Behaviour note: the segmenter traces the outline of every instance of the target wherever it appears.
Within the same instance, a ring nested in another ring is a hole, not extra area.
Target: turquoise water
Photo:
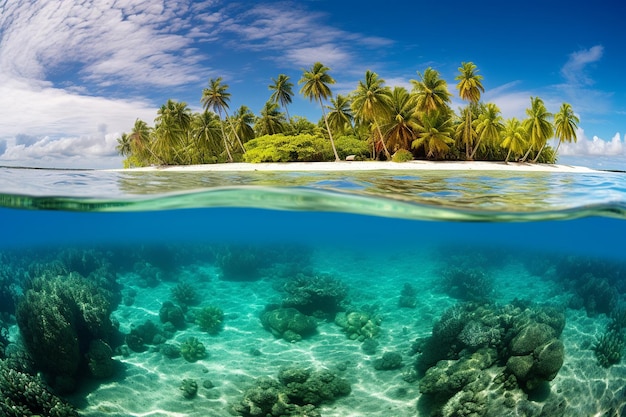
[[[456,171],[294,173],[278,172],[111,172],[13,169],[0,169],[0,292],[2,372],[19,371],[22,383],[40,372],[39,390],[49,392],[66,415],[111,416],[213,416],[236,415],[408,416],[459,415],[470,409],[480,416],[526,415],[535,416],[622,415],[626,401],[626,366],[623,359],[626,281],[626,176],[622,173],[543,173]],[[20,403],[34,414],[52,413],[49,405],[15,396],[0,381],[0,402]],[[207,350],[192,362],[171,352],[188,347],[190,336]],[[297,313],[295,320],[308,320],[314,330],[288,333],[276,328]],[[224,313],[217,326],[208,331],[201,318],[206,306]],[[328,386],[322,394],[306,384],[320,384],[321,377]],[[146,320],[154,323],[154,330],[146,330]],[[32,360],[18,360],[26,351]]]

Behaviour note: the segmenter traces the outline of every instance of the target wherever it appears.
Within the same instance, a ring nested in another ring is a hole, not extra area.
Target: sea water
[[[280,372],[295,367],[313,372],[328,371],[351,386],[348,392],[320,400],[314,411],[323,416],[402,416],[463,415],[460,410],[474,410],[475,415],[622,415],[626,401],[626,363],[619,357],[603,363],[599,341],[610,332],[623,340],[626,285],[626,176],[622,173],[558,173],[447,171],[298,172],[117,172],[2,169],[0,176],[0,291],[5,358],[27,349],[16,314],[37,280],[94,280],[93,292],[109,276],[111,330],[102,337],[111,348],[112,368],[103,378],[92,375],[88,331],[79,328],[79,361],[68,388],[49,369],[37,369],[37,362],[23,372],[39,373],[51,391],[68,401],[84,416],[192,416],[266,415],[240,411],[262,379],[270,377],[281,391]],[[309,298],[322,294],[320,305],[301,310],[315,321],[315,330],[294,339],[268,327],[266,313],[294,305],[294,288]],[[528,353],[510,353],[525,324],[547,328],[540,315],[563,316],[563,325]],[[419,366],[428,344],[455,313],[464,315],[451,339],[453,347],[430,366]],[[562,364],[555,374],[534,378],[546,345],[562,347]],[[472,368],[468,381],[431,393],[432,374],[454,379],[454,364]],[[184,304],[176,291],[186,287],[193,294],[182,307],[184,319],[175,329],[163,317],[164,304]],[[205,355],[191,360],[164,352],[182,347],[191,337],[205,346]],[[220,323],[212,332],[201,329],[200,310],[210,305],[224,312]],[[154,323],[158,337],[132,350],[132,336],[147,322]],[[512,377],[511,356],[525,356],[534,367],[528,376]],[[458,364],[481,351],[499,356],[489,366]],[[356,330],[344,327],[341,320],[353,312],[365,318]],[[303,402],[292,398],[291,411],[273,411],[274,415],[315,415],[295,411]],[[188,381],[195,381],[197,393],[186,396]],[[505,327],[503,321],[520,319],[523,323]],[[485,317],[497,317],[491,326]],[[384,359],[396,363],[383,366]]]

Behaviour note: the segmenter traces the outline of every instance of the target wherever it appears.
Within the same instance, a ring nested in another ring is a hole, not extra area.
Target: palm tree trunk
[[[527,151],[523,157],[520,162],[524,163],[528,157],[530,153],[532,150],[532,145],[530,145]]]
[[[381,143],[382,143],[386,158],[388,159],[386,160],[391,160],[391,156],[390,153],[387,148],[379,125],[375,119],[374,121],[375,125],[379,135]]]
[[[329,136],[331,144],[335,157],[335,161],[337,162],[341,160],[337,152],[330,128],[328,122],[324,107],[320,96],[319,102],[322,110],[323,116],[325,123]]]
[[[465,130],[466,136],[466,158],[467,160],[471,160],[470,152],[471,146],[470,141],[471,143],[471,112],[468,105],[466,120]]]
[[[471,154],[469,158],[471,160],[473,160],[476,153],[479,148],[479,145],[481,141],[482,137],[479,137],[476,143],[476,145]]]
[[[559,141],[555,150],[555,155],[558,155],[558,150],[562,142],[559,138]]]
[[[246,153],[246,151],[240,138],[236,131],[232,122],[229,117],[228,113],[225,109],[226,119],[227,119],[232,130],[244,154]]]
[[[544,148],[545,148],[546,144],[544,144],[540,149],[537,154],[535,158],[532,161],[532,163],[536,163],[540,155]]]
[[[509,149],[504,162],[508,165],[508,161],[512,150],[512,148],[509,148]]]
[[[225,148],[226,151],[228,156],[229,162],[233,162],[233,158],[230,151],[227,140],[226,139],[223,123],[220,122],[221,132],[222,130],[222,136]]]

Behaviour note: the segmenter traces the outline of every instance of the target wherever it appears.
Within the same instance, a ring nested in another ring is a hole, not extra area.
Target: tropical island
[[[569,103],[563,103],[557,113],[551,114],[540,97],[531,97],[524,120],[514,118],[504,119],[497,104],[481,102],[483,76],[473,62],[463,62],[456,77],[458,96],[468,103],[456,113],[450,106],[452,96],[445,81],[435,69],[429,67],[418,73],[418,79],[411,79],[412,91],[400,86],[389,87],[379,75],[368,69],[353,91],[346,95],[333,95],[330,86],[335,83],[326,66],[318,61],[302,74],[299,93],[320,105],[322,118],[315,124],[301,116],[289,116],[288,105],[292,102],[294,85],[289,76],[281,74],[269,84],[270,96],[258,117],[244,104],[233,113],[229,113],[230,92],[221,77],[210,80],[201,97],[203,112],[192,112],[187,103],[169,100],[158,109],[153,127],[138,118],[131,131],[118,138],[117,150],[124,158],[124,168],[159,166],[211,164],[233,162],[311,162],[351,160],[378,160],[400,162],[415,160],[478,161],[510,161],[536,163],[556,163],[560,143],[575,141],[579,120]],[[551,138],[559,139],[555,150],[547,143]]]

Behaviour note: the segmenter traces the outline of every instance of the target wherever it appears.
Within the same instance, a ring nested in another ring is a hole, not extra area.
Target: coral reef
[[[39,378],[12,368],[6,361],[0,359],[0,414],[4,417],[45,416],[56,417],[78,417],[79,415],[71,405],[54,395]]]
[[[191,362],[195,362],[206,357],[207,355],[206,349],[203,343],[200,342],[197,338],[193,337],[188,337],[180,346],[180,352],[182,356],[186,361]]]
[[[271,331],[275,337],[284,339],[289,342],[295,342],[299,341],[303,338],[315,333],[317,326],[316,320],[312,317],[308,316],[293,308],[283,308],[273,305],[269,305],[261,315],[261,323],[265,329]]]
[[[377,370],[392,370],[399,369],[403,366],[402,359],[402,355],[398,352],[385,352],[381,358],[376,359],[373,363],[374,368]]]
[[[160,328],[150,320],[146,320],[143,324],[131,327],[130,333],[125,336],[125,342],[130,350],[137,352],[143,352],[147,350],[147,345],[158,345],[163,343],[174,335]]]
[[[283,307],[292,307],[304,314],[326,319],[332,320],[337,312],[345,310],[342,304],[347,295],[347,288],[342,282],[328,275],[319,275],[311,276],[299,274],[294,278],[284,283],[283,290],[287,293],[282,303]]]
[[[592,348],[600,366],[607,368],[620,362],[625,345],[624,339],[624,335],[620,332],[614,330],[610,330],[601,335],[592,347]]]
[[[236,403],[231,405],[231,411],[237,415],[245,417],[255,417],[259,416],[266,417],[309,417],[321,416],[315,407],[322,404],[332,402],[338,397],[348,395],[351,391],[350,383],[329,371],[325,370],[314,372],[306,368],[290,367],[279,370],[278,381],[265,377],[257,379],[254,386],[245,391],[243,399]]]
[[[198,390],[198,385],[196,381],[192,379],[184,379],[181,383],[180,387],[179,388],[182,392],[184,398],[189,399],[196,397]]]
[[[53,386],[58,389],[63,388],[71,391],[82,364],[85,364],[87,351],[92,341],[101,339],[106,343],[112,334],[112,324],[109,318],[111,311],[111,305],[109,301],[93,283],[74,273],[67,276],[61,276],[49,279],[42,278],[32,281],[32,287],[26,291],[17,308],[16,317],[25,346],[32,356],[37,369],[45,372]]]
[[[113,352],[110,346],[104,341],[100,339],[91,341],[89,349],[86,355],[89,370],[93,378],[102,379],[111,377],[114,373],[114,368],[115,362],[112,358]]]
[[[488,301],[493,295],[494,289],[493,280],[485,270],[474,267],[464,267],[450,266],[442,271],[442,286],[449,295],[460,300],[467,301]]]
[[[398,306],[402,308],[415,308],[417,304],[417,289],[409,283],[405,283],[401,291],[399,300],[398,301]]]
[[[191,284],[184,282],[178,284],[171,289],[171,295],[172,297],[184,311],[191,306],[197,305],[199,301],[199,297],[195,288]]]
[[[202,308],[195,311],[195,321],[201,330],[210,334],[217,334],[223,328],[224,315],[223,311],[219,308],[215,306],[207,306]]]
[[[176,329],[181,330],[185,328],[185,316],[182,308],[176,305],[170,301],[164,301],[159,311],[159,318],[162,323],[171,323]]]
[[[415,374],[407,372],[404,380],[414,380],[416,376],[423,375],[419,382],[420,391],[424,395],[420,402],[429,403],[435,414],[448,416],[467,415],[477,416],[496,415],[511,415],[527,405],[529,394],[555,378],[563,363],[565,351],[559,337],[565,325],[565,315],[563,309],[550,306],[540,306],[516,300],[510,304],[502,306],[473,303],[458,304],[445,311],[435,325],[429,338],[416,340],[411,352],[420,354],[415,363]],[[497,398],[506,398],[509,393],[522,400],[498,402]],[[495,389],[504,394],[490,395]]]
[[[381,318],[373,314],[360,311],[354,311],[347,313],[341,312],[336,315],[335,322],[346,334],[350,340],[357,340],[361,342],[377,337],[380,332],[380,328]]]

